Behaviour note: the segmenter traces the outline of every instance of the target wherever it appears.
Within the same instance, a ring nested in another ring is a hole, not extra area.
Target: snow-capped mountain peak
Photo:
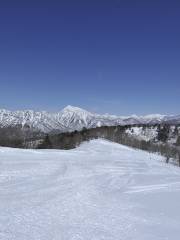
[[[89,123],[91,119],[94,115],[91,113],[81,108],[68,105],[68,106],[63,109],[63,110],[58,113],[58,121],[62,123],[68,130],[79,130],[83,128],[81,127],[88,127]]]
[[[68,105],[61,110],[64,111],[77,112],[86,111],[87,113],[87,111],[81,108],[70,105]]]
[[[176,123],[180,123],[180,116],[169,116],[157,114],[153,114],[144,116],[140,116],[134,115],[125,117],[106,114],[102,115],[90,112],[81,108],[69,105],[60,111],[55,113],[51,113],[44,111],[22,110],[24,111],[11,111],[4,109],[0,109],[0,127],[5,127],[19,125],[23,126],[26,125],[30,126],[30,127],[44,132],[48,132],[56,130],[61,131],[68,131],[79,130],[83,128],[83,127],[90,128],[104,126],[122,125],[133,124],[152,124],[164,122]]]

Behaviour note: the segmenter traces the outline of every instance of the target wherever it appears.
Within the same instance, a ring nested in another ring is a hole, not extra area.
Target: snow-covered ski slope
[[[0,148],[0,240],[7,240],[122,240],[180,240],[180,169],[171,165],[166,165],[163,161],[162,157],[133,149],[117,144],[102,140],[94,140],[90,142],[82,144],[79,148],[67,151],[59,150],[27,150],[4,148]]]

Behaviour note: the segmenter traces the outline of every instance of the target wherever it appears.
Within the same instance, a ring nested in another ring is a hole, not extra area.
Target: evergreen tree
[[[47,134],[44,139],[42,143],[38,146],[38,148],[43,149],[51,149],[52,147],[52,143],[50,139],[48,134]]]
[[[165,143],[168,139],[170,127],[169,125],[164,125],[163,127],[159,127],[157,131],[158,131],[158,136],[157,137],[158,141],[164,142]]]
[[[176,145],[180,146],[180,136],[178,136],[176,143]]]

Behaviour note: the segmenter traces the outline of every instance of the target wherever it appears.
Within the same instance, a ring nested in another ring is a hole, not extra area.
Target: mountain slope
[[[179,240],[180,232],[179,224],[180,222],[180,210],[179,206],[180,198],[180,169],[163,163],[164,159],[160,156],[141,151],[136,150],[117,144],[101,140],[96,140],[88,143],[84,143],[78,148],[70,151],[46,150],[25,150],[6,148],[0,148],[0,163],[1,167],[0,176],[0,239],[3,240],[53,240],[57,240],[61,239],[66,240],[90,240],[94,239],[103,240],[163,240],[168,239]]]
[[[57,130],[62,132],[67,131],[79,130],[84,127],[89,128],[101,126],[126,125],[131,124],[129,125],[136,124],[152,124],[164,122],[168,122],[172,124],[174,123],[176,124],[180,123],[180,116],[167,116],[155,114],[156,115],[138,116],[134,115],[127,117],[116,116],[107,114],[103,115],[92,113],[80,108],[71,106],[66,106],[62,111],[55,113],[51,113],[44,111],[39,112],[30,110],[20,111],[9,111],[4,109],[0,110],[0,127],[5,127],[9,126],[22,125],[22,126],[27,125],[33,128],[44,132],[57,131]]]

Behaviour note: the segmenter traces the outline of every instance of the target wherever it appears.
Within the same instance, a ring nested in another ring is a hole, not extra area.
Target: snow
[[[151,127],[146,127],[148,128],[139,127],[133,127],[126,129],[126,133],[135,137],[140,140],[148,141],[152,141],[156,139],[158,134],[157,127],[155,126]]]
[[[131,116],[119,116],[111,115],[107,114],[103,115],[98,114],[89,112],[81,108],[69,105],[63,109],[59,112],[51,113],[44,111],[39,111],[41,112],[31,110],[17,111],[11,111],[3,109],[0,109],[0,127],[4,127],[13,126],[20,124],[24,125],[27,124],[32,128],[45,132],[50,132],[53,130],[58,130],[67,132],[68,131],[79,130],[84,127],[89,128],[101,126],[105,126],[128,125],[137,124],[160,123],[165,121],[169,121],[179,123],[180,119],[180,116],[168,116],[157,114],[142,116],[133,115]]]
[[[28,150],[5,148],[0,148],[0,240],[107,240],[163,240],[168,239],[179,240],[180,232],[180,210],[179,206],[180,198],[180,169],[174,166],[165,164],[164,159],[160,156],[133,149],[114,143],[103,140],[94,140],[90,142],[82,144],[79,148],[72,150]]]

